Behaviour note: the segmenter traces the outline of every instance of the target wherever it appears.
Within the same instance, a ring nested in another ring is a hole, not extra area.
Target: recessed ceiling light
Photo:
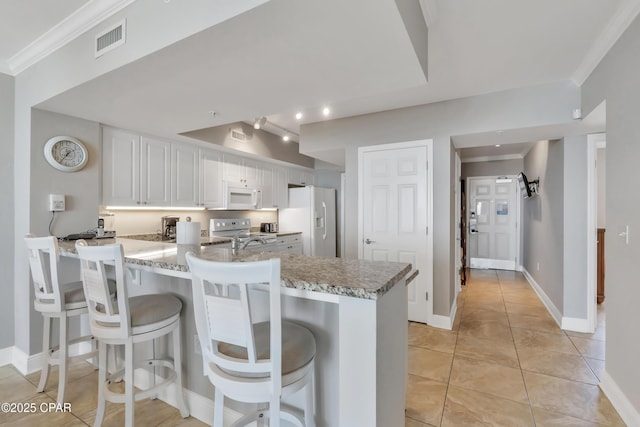
[[[295,116],[296,119],[299,120],[303,117],[303,116],[302,112],[297,112]]]
[[[285,142],[289,141],[290,137],[288,135],[284,135],[282,138],[284,142],[285,140]]]
[[[502,145],[500,144],[495,144],[495,147],[499,147]]]
[[[330,113],[330,109],[328,107],[324,107],[322,111],[322,113],[324,116],[328,116]]]

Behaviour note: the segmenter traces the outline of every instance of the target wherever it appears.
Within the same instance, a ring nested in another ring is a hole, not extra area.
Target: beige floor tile
[[[570,339],[576,347],[580,353],[584,356],[592,359],[605,360],[605,341],[596,340],[581,338],[573,336],[569,336]]]
[[[412,324],[409,328],[408,342],[409,346],[421,347],[440,352],[453,353],[454,351],[458,335],[449,331],[444,331],[424,325]]]
[[[489,321],[502,323],[506,326],[509,326],[509,320],[506,312],[501,311],[497,311],[485,309],[480,306],[472,306],[466,308],[462,313],[462,317],[461,321],[466,323],[471,322],[480,322]]]
[[[28,412],[4,413],[0,413],[0,425],[8,427],[29,426],[66,427],[87,426],[79,419],[73,415],[71,406],[71,411],[66,411],[64,407],[56,407],[50,408],[50,403],[55,405],[55,401],[50,397],[43,393],[39,393],[19,402],[23,408],[28,408]]]
[[[427,424],[426,424],[416,420],[414,420],[408,417],[405,417],[405,427],[428,427],[431,425]]]
[[[409,374],[406,397],[406,416],[412,419],[439,427],[441,421],[447,390],[447,384],[438,382],[425,378]]]
[[[448,392],[443,415],[442,426],[491,426],[495,427],[504,426],[533,426],[534,424],[530,409],[528,405],[451,385]]]
[[[544,305],[541,305],[533,307],[530,305],[521,304],[510,302],[505,302],[506,310],[508,314],[515,314],[513,313],[532,315],[545,316],[550,314]]]
[[[550,333],[560,334],[564,335],[564,333],[550,315],[547,314],[543,315],[533,315],[521,313],[511,313],[508,315],[510,326],[513,328],[517,328],[535,330]]]
[[[536,427],[597,427],[601,425],[584,420],[566,415],[553,413],[539,408],[533,408],[533,411]]]
[[[602,373],[604,371],[605,365],[605,361],[596,359],[584,358],[585,361],[591,369],[598,379],[601,379]]]
[[[97,372],[93,365],[90,364],[85,361],[78,361],[80,362],[70,364],[68,368],[68,379],[67,384],[84,376]],[[58,366],[52,366],[50,369],[49,377],[44,391],[56,399],[57,399],[57,391],[59,375],[59,371]],[[28,380],[37,387],[40,380],[41,371],[38,371],[26,376],[27,381]]]
[[[592,422],[610,425],[623,426],[624,424],[609,401],[598,386],[567,380],[545,375],[524,371],[523,373],[530,401],[532,406],[556,413],[583,419]]]
[[[459,331],[459,335],[467,335],[479,338],[485,338],[502,339],[500,340],[508,341],[512,339],[512,335],[510,327],[504,323],[493,321],[466,321],[463,318]]]
[[[455,355],[502,365],[510,367],[519,367],[518,357],[512,340],[494,339],[486,339],[460,334],[458,338]]]
[[[578,355],[579,353],[567,335],[554,334],[526,329],[512,328],[513,337],[515,344],[517,350],[531,350],[552,351]]]
[[[36,386],[34,385],[25,378],[13,367],[5,367],[4,374],[6,375],[2,379],[2,383],[0,387],[0,402],[19,402],[34,398],[39,394],[36,390]]]
[[[454,359],[451,374],[450,384],[464,388],[528,404],[528,399],[522,376],[520,369],[508,367],[491,363],[456,356]]]
[[[564,353],[538,350],[528,348],[518,349],[518,354],[520,362],[521,368],[525,370],[557,377],[590,384],[597,385],[599,381],[587,364],[580,355],[576,355]]]
[[[538,297],[534,292],[504,292],[503,296],[505,303],[509,303],[522,304],[534,307],[542,307],[544,306]]]
[[[417,375],[426,378],[441,382],[448,382],[453,358],[453,354],[440,352],[422,348],[410,346],[408,350],[408,370],[409,374]]]

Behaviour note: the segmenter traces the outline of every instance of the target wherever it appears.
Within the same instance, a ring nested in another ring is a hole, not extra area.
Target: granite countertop
[[[202,258],[215,261],[240,262],[263,260],[276,257],[281,259],[281,274],[283,286],[292,288],[367,299],[376,299],[384,294],[411,271],[411,264],[394,262],[357,260],[338,258],[314,257],[278,252],[263,252],[251,249],[235,251],[214,246],[180,245],[172,243],[147,241],[122,238],[93,240],[87,241],[89,245],[106,245],[120,242],[123,246],[126,263],[144,267],[183,273],[190,272],[183,256],[190,251],[196,252]],[[61,255],[70,256],[77,256],[74,242],[63,241],[59,243]]]

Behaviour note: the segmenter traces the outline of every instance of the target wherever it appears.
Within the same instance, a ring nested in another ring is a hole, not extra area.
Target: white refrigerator
[[[312,186],[289,189],[289,208],[280,210],[279,215],[279,226],[282,231],[302,231],[303,255],[332,257],[336,257],[336,189]]]

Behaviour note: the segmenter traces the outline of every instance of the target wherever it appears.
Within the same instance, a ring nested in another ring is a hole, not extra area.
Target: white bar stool
[[[58,242],[54,236],[36,237],[31,234],[26,234],[25,241],[34,290],[34,309],[42,314],[44,319],[43,332],[43,364],[37,391],[44,392],[50,371],[50,366],[59,365],[59,373],[57,403],[62,405],[68,378],[67,373],[69,361],[84,360],[96,356],[94,337],[90,335],[83,336],[70,340],[68,334],[69,318],[79,316],[88,312],[81,281],[64,284],[59,283],[58,273],[59,251]],[[91,341],[92,351],[69,357],[69,346],[77,343]],[[51,344],[52,323],[55,318],[59,319],[60,326],[58,347]],[[111,289],[115,291],[115,282],[111,281]],[[50,259],[46,262],[45,252]]]
[[[159,391],[173,382],[176,386],[176,395],[181,416],[185,418],[190,415],[183,398],[180,326],[180,317],[182,302],[175,296],[168,294],[154,294],[137,296],[129,298],[125,281],[124,258],[122,245],[88,246],[86,241],[80,240],[75,243],[80,260],[83,284],[88,307],[91,331],[99,341],[99,370],[98,405],[94,426],[101,426],[104,416],[106,401],[125,404],[125,426],[130,427],[134,425],[134,401],[156,396]],[[171,334],[173,346],[173,359],[168,358],[145,360],[134,365],[134,344],[150,341]],[[107,345],[123,345],[125,349],[124,374],[125,390],[124,394],[110,390],[109,386],[113,380],[122,378],[123,370],[107,375]],[[161,382],[146,390],[134,392],[134,369],[138,367],[149,367],[161,366],[170,370],[169,374]],[[104,264],[115,266],[117,293],[117,299],[109,297]]]
[[[192,276],[193,297],[196,327],[203,355],[204,373],[215,387],[214,427],[223,427],[224,396],[238,401],[261,404],[269,403],[268,409],[259,409],[238,419],[232,426],[245,426],[252,422],[268,419],[270,427],[279,427],[282,419],[299,426],[314,427],[314,362],[316,351],[315,339],[311,331],[301,325],[281,320],[280,259],[253,262],[225,263],[204,260],[189,252],[186,257]],[[270,321],[254,323],[252,319],[250,289],[255,287],[268,290]],[[304,418],[299,411],[281,405],[280,399],[304,388],[305,392]]]

